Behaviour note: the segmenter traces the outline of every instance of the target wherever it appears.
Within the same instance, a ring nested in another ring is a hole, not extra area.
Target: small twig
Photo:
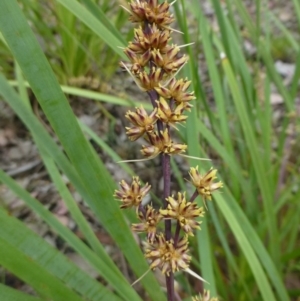
[[[39,159],[32,161],[26,164],[16,168],[8,171],[6,172],[7,174],[8,175],[13,177],[28,171],[32,169],[41,164],[41,160]]]

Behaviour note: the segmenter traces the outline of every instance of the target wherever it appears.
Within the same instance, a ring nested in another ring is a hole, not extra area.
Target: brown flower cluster
[[[187,55],[180,55],[180,47],[170,43],[172,30],[169,26],[174,20],[173,16],[169,11],[169,4],[166,2],[159,4],[157,0],[147,1],[140,0],[130,2],[128,10],[130,14],[130,21],[140,24],[134,34],[134,40],[123,50],[130,62],[126,63],[122,62],[122,66],[128,71],[141,90],[145,91],[150,95],[153,106],[153,111],[148,113],[143,107],[138,108],[134,111],[128,111],[125,116],[132,125],[126,128],[126,132],[130,140],[134,141],[143,137],[149,144],[142,147],[141,152],[144,157],[149,158],[153,158],[160,154],[179,154],[185,152],[187,145],[175,142],[170,138],[169,125],[176,129],[176,124],[185,122],[187,118],[184,114],[185,110],[190,110],[192,106],[189,102],[195,98],[194,93],[188,91],[191,82],[186,79],[176,79],[175,76],[188,60]],[[157,129],[156,124],[164,125]]]
[[[173,195],[167,198],[168,205],[166,209],[161,209],[160,214],[165,218],[169,218],[177,220],[182,230],[187,234],[193,236],[193,229],[200,229],[200,222],[194,219],[198,217],[204,217],[204,211],[203,207],[198,207],[196,203],[187,202],[185,197],[185,193],[178,192],[178,196],[176,200]]]
[[[153,108],[151,112],[147,112],[142,106],[133,111],[129,110],[125,116],[131,124],[126,130],[126,134],[131,141],[142,138],[148,143],[142,146],[141,152],[144,157],[150,159],[159,155],[164,157],[182,153],[186,151],[187,145],[175,142],[171,137],[171,129],[177,129],[177,124],[186,122],[187,116],[183,114],[192,108],[190,101],[194,99],[194,92],[189,91],[191,82],[186,79],[176,79],[177,74],[187,61],[187,56],[180,54],[180,47],[171,43],[171,35],[173,30],[169,25],[175,20],[169,9],[169,4],[165,2],[159,4],[157,0],[132,0],[125,9],[130,13],[129,21],[139,24],[134,33],[134,39],[124,50],[130,62],[122,62],[122,67],[127,70],[138,86],[149,95]],[[166,207],[157,209],[150,205],[145,205],[143,199],[150,189],[148,183],[143,186],[138,177],[133,177],[132,183],[127,183],[123,179],[120,183],[120,190],[116,190],[114,196],[120,201],[122,209],[135,207],[139,222],[132,225],[132,230],[139,233],[144,232],[147,236],[144,250],[145,256],[150,262],[150,269],[158,268],[166,275],[181,270],[188,270],[191,259],[188,247],[188,237],[193,235],[193,231],[200,228],[199,217],[204,217],[204,208],[198,206],[195,202],[186,200],[186,192],[179,192],[165,198]],[[191,183],[195,186],[197,194],[210,201],[212,192],[223,186],[221,182],[214,183],[217,171],[213,169],[209,170],[205,175],[201,176],[197,167],[190,170]],[[167,239],[165,234],[160,230],[160,224],[170,219],[177,224],[176,230],[172,237]]]

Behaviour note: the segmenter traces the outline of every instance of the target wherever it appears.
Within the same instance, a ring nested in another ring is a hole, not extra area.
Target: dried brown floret
[[[198,166],[195,168],[191,168],[189,173],[192,181],[192,183],[196,188],[198,192],[201,196],[203,196],[204,200],[211,200],[212,192],[222,187],[224,187],[223,186],[222,182],[212,182],[217,178],[216,176],[217,170],[212,168],[205,174],[201,175],[198,170]]]
[[[130,185],[123,180],[118,184],[120,184],[121,190],[120,191],[116,190],[114,196],[122,202],[122,205],[119,207],[122,209],[134,207],[138,207],[141,204],[142,200],[149,191],[151,187],[152,186],[147,183],[142,188],[139,179],[139,177],[133,177],[133,181]]]
[[[147,209],[145,214],[141,211],[140,210],[138,216],[141,222],[142,223],[136,224],[132,224],[132,230],[136,232],[147,232],[147,238],[150,243],[153,243],[157,230],[157,226],[160,221],[161,221],[162,217],[160,213],[151,206],[147,206]]]
[[[196,203],[187,202],[185,197],[185,193],[178,192],[177,197],[171,196],[167,198],[168,205],[166,209],[161,209],[160,214],[165,218],[170,218],[178,220],[179,223],[184,232],[192,236],[193,236],[193,229],[200,229],[200,222],[195,220],[196,218],[204,216],[204,211],[203,207],[198,207]]]
[[[157,268],[161,270],[163,274],[167,274],[168,275],[172,272],[188,269],[191,258],[188,254],[188,240],[186,236],[179,240],[175,247],[173,240],[167,241],[162,233],[156,236],[154,243],[145,243],[145,257],[151,261],[150,268],[153,269]]]
[[[141,137],[145,133],[151,133],[154,129],[157,120],[157,116],[156,115],[157,111],[156,107],[148,116],[148,114],[145,109],[141,106],[140,108],[136,108],[135,112],[130,111],[130,110],[126,113],[125,117],[135,126],[133,127],[126,127],[126,133],[128,136],[130,140],[134,141]]]

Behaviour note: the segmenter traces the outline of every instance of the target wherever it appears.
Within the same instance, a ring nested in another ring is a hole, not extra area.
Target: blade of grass
[[[72,247],[77,252],[107,281],[125,300],[140,300],[135,291],[131,287],[121,273],[116,273],[109,263],[111,261],[108,256],[104,254],[104,257],[100,257],[93,252],[73,233],[67,228],[62,225],[53,214],[52,214],[39,203],[36,199],[32,198],[30,194],[19,186],[14,180],[9,177],[0,169],[0,181],[6,185],[19,197],[25,202],[27,206],[33,210],[38,215]]]
[[[222,60],[222,65],[226,74],[231,92],[242,127],[244,135],[256,174],[257,180],[259,184],[262,195],[265,213],[266,220],[268,225],[268,230],[270,237],[270,242],[269,247],[272,255],[275,260],[275,262],[279,260],[279,251],[278,234],[274,210],[272,193],[270,190],[270,185],[267,176],[265,172],[257,150],[257,143],[249,119],[246,109],[243,102],[243,99],[240,93],[240,89],[234,75],[230,64],[227,58],[225,56]]]
[[[293,49],[298,52],[300,47],[299,48],[299,44],[292,34],[280,20],[273,12],[269,11],[268,14],[268,15],[277,27],[283,34],[286,38],[290,45],[288,46],[292,46]]]
[[[247,239],[251,244],[256,253],[259,258],[261,263],[264,267],[268,274],[268,276],[271,280],[274,287],[281,301],[289,301],[289,297],[287,291],[275,265],[261,240],[253,228],[248,219],[245,215],[243,211],[237,203],[228,192],[228,196],[226,192],[226,199],[224,199],[222,195],[215,195],[217,202],[218,207],[219,207],[227,221],[227,222],[232,230],[236,226],[231,223],[230,217],[226,215],[223,206],[228,206],[228,210],[232,211],[232,214],[239,225],[241,225]],[[252,262],[247,258],[250,266],[254,274],[256,272],[252,267]],[[246,247],[243,251],[247,251]]]
[[[222,51],[227,53],[228,50],[224,47],[224,40],[230,41],[229,46],[229,51],[231,52],[230,61],[235,73],[240,73],[244,90],[242,90],[244,94],[247,105],[250,113],[252,105],[255,99],[253,87],[251,74],[249,72],[247,63],[243,54],[241,45],[239,40],[236,36],[234,30],[229,22],[225,16],[219,1],[213,0],[213,3],[215,8],[219,26],[224,26],[221,32],[222,33],[221,40],[214,34],[213,37],[214,43],[220,53],[220,48],[222,48]],[[220,47],[220,43],[222,46]]]
[[[227,240],[226,234],[224,233],[224,229],[221,225],[216,212],[215,208],[213,204],[208,204],[209,206],[209,213],[211,216],[216,229],[216,231],[222,245],[223,249],[225,252],[229,263],[233,269],[233,270],[236,275],[237,279],[240,279],[241,284],[243,288],[243,290],[248,299],[253,301],[253,299],[244,279],[243,280],[243,275],[239,268],[233,255]],[[229,299],[229,296],[227,296],[227,299]]]
[[[118,38],[122,43],[122,45],[126,45],[126,42],[124,38],[121,34],[119,30],[116,29],[116,28],[106,16],[105,12],[102,10],[100,6],[90,0],[81,0],[82,3],[86,6],[90,13],[92,13],[102,24],[102,25],[106,27],[108,31],[114,34],[114,36]]]
[[[28,256],[23,253],[0,237],[0,264],[7,269],[24,281],[29,284],[44,298],[52,300],[61,301],[69,300],[76,301],[81,301],[85,300],[81,298],[66,286],[61,281],[50,274]]]
[[[209,144],[212,149],[218,153],[218,154],[223,160],[231,171],[234,176],[240,182],[240,186],[244,188],[243,189],[248,198],[249,202],[256,202],[256,196],[253,195],[253,192],[250,183],[245,178],[242,171],[239,166],[237,161],[235,157],[231,157],[227,150],[219,141],[201,120],[197,120],[198,130],[205,139]]]
[[[20,96],[24,102],[27,107],[29,108],[31,107],[30,102],[26,89],[25,82],[24,82],[21,70],[16,61],[15,63],[15,71],[18,85],[18,89]]]
[[[144,102],[135,101],[127,99],[124,99],[119,97],[101,93],[84,89],[61,85],[61,88],[64,93],[71,95],[85,98],[98,101],[102,101],[108,103],[122,106],[127,107],[143,106],[146,109],[150,110],[152,107],[152,105],[148,103]],[[13,80],[12,80],[8,82],[13,86],[17,86],[17,82]],[[26,87],[30,87],[28,83],[29,82],[25,82]]]
[[[42,299],[36,297],[30,296],[24,293],[12,288],[7,286],[0,283],[1,301],[43,301]]]
[[[64,183],[58,170],[56,167],[54,162],[43,147],[43,145],[36,141],[37,144],[44,163],[50,175],[52,180],[61,196],[71,214],[72,217],[77,224],[90,245],[93,249],[100,257],[105,258],[107,253],[94,233],[87,222],[77,205],[71,194]],[[23,89],[25,88],[23,76],[19,73],[18,82],[18,86],[22,86],[18,89],[23,92],[20,96],[23,101],[25,105],[29,106],[27,91]],[[118,274],[119,271],[112,261],[111,262],[109,257],[105,260],[110,263],[110,268]]]
[[[196,105],[199,109],[201,105],[204,107],[211,124],[214,125],[213,119],[214,117],[211,111],[203,88],[198,70],[198,65],[195,59],[196,55],[192,51],[191,46],[188,46],[187,49],[189,59],[190,77],[192,80],[195,96],[197,100]],[[174,6],[177,20],[180,26],[180,30],[184,33],[183,38],[185,44],[189,44],[194,42],[196,42],[190,39],[190,35],[188,33],[188,28],[185,11],[185,1],[180,0],[181,8],[178,2],[175,2]],[[212,129],[213,131],[216,129]]]
[[[278,90],[283,97],[286,107],[289,112],[294,110],[294,102],[286,87],[284,86],[283,81],[279,74],[277,72],[275,68],[273,60],[270,54],[270,45],[268,45],[269,41],[265,41],[265,40],[261,38],[258,45],[256,45],[259,53],[264,62],[270,77],[274,82]],[[237,8],[238,12],[243,20],[250,34],[251,38],[255,41],[256,34],[255,33],[255,27],[250,16],[247,11],[242,1],[237,0],[233,0]]]
[[[235,157],[234,156],[233,146],[231,138],[231,134],[229,130],[229,122],[226,108],[226,104],[224,100],[221,83],[221,79],[216,64],[216,59],[214,56],[214,51],[211,38],[209,38],[208,25],[201,10],[198,11],[199,19],[199,26],[201,34],[204,52],[205,56],[211,81],[214,98],[217,107],[218,117],[220,124],[220,131],[219,135],[222,140],[227,151],[231,157]],[[236,192],[235,194],[239,194],[237,180],[232,171],[230,170],[229,178],[233,179],[231,184],[234,188]]]
[[[261,265],[256,256],[249,241],[242,228],[242,224],[240,224],[231,208],[232,204],[236,200],[230,200],[229,193],[226,192],[226,201],[221,194],[215,194],[215,198],[218,206],[222,212],[228,224],[235,236],[246,258],[256,280],[257,286],[258,286],[264,301],[276,301],[275,297]]]
[[[84,132],[88,134],[101,148],[101,149],[111,157],[113,161],[117,162],[122,160],[117,153],[113,152],[115,151],[109,147],[101,138],[102,137],[98,137],[96,133],[92,131],[89,127],[80,121],[78,121],[80,126]],[[134,176],[134,173],[127,163],[124,163],[122,162],[118,164],[122,167],[124,171],[126,171],[129,175]]]
[[[110,291],[104,287],[101,283],[92,278],[80,269],[66,257],[47,243],[46,241],[30,230],[21,222],[16,219],[0,208],[0,216],[1,220],[0,237],[19,251],[30,258],[34,262],[50,274],[59,279],[68,287],[81,295],[91,301],[110,300],[121,300]]]
[[[78,207],[75,201],[70,192],[67,188],[53,160],[52,159],[39,143],[37,143],[44,163],[48,171],[51,178],[63,200],[71,214],[72,217],[76,223],[89,244],[93,250],[98,256],[103,258],[106,252],[85,218]],[[111,260],[111,268],[114,272],[118,273],[119,272],[116,266],[115,266]]]
[[[204,283],[204,287],[210,290],[212,295],[217,295],[216,283],[213,269],[212,258],[212,252],[210,236],[209,235],[207,219],[205,217],[201,224],[201,231],[197,231],[196,235],[197,239],[198,249],[201,266],[202,277],[207,280],[210,284]],[[192,156],[199,156],[199,144],[198,139],[194,138],[199,136],[196,125],[197,121],[196,110],[192,110],[187,121],[186,141],[189,147],[188,150],[188,154]],[[189,166],[195,166],[195,160],[189,159]],[[199,172],[203,172],[202,168]]]
[[[123,38],[121,41],[119,38],[114,32],[110,31],[110,27],[106,27],[102,20],[100,21],[88,10],[81,4],[79,2],[71,0],[55,0],[61,4],[93,31],[109,46],[124,59],[127,58],[123,52],[120,47],[125,45]]]
[[[79,209],[69,190],[67,188],[61,177],[61,176],[54,162],[43,147],[38,140],[36,142],[40,151],[44,164],[48,171],[51,178],[62,198],[71,214],[72,217],[77,224],[90,245],[96,254],[103,258],[106,256],[106,252],[85,218]],[[18,83],[19,91],[21,90],[20,98],[22,99],[25,105],[29,106],[27,91],[26,92],[24,79],[21,72],[18,77]],[[113,270],[118,274],[120,272],[111,260],[110,265]],[[106,260],[110,261],[108,258]]]
[[[290,92],[292,100],[293,99],[296,97],[299,84],[300,74],[300,51],[299,49],[297,56],[296,62],[296,66],[292,81]]]
[[[128,174],[132,176],[136,175],[135,174],[134,172],[127,163],[121,162],[123,159],[100,137],[90,128],[79,120],[78,121],[78,122],[83,131],[105,152],[114,162],[118,162],[119,166]],[[136,221],[136,217],[135,213],[131,211],[127,211],[126,213],[126,217],[130,222],[135,223]],[[150,191],[150,194],[153,200],[155,200],[158,204],[161,200],[161,199],[152,193]],[[144,185],[143,181],[140,182]]]
[[[297,18],[298,22],[299,29],[300,27],[300,3],[296,0],[291,0],[293,1],[293,5],[294,5]]]

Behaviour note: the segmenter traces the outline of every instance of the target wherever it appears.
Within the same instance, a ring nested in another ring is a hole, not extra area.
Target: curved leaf
[[[1,301],[39,301],[43,301],[42,299],[31,296],[28,295],[22,292],[18,291],[0,283]]]
[[[123,58],[127,58],[123,52],[119,47],[124,46],[124,40],[120,40],[118,35],[114,31],[110,30],[110,26],[109,26],[103,22],[101,22],[89,11],[81,4],[79,2],[71,0],[55,0],[60,3],[64,6],[71,12],[80,20],[87,26],[92,30],[102,39],[117,53]]]
[[[0,237],[0,264],[7,269],[24,281],[29,284],[44,298],[51,300],[62,301],[68,300],[77,301],[85,301],[76,294],[65,285],[60,280],[53,276],[45,270],[38,264],[32,260],[32,258],[26,255],[3,239]]]
[[[1,222],[0,233],[0,238],[17,250],[30,258],[31,262],[33,262],[46,272],[61,280],[66,286],[75,291],[76,291],[86,299],[86,298],[91,301],[110,300],[116,301],[121,300],[116,296],[115,296],[101,284],[81,270],[67,258],[47,243],[46,241],[30,230],[22,223],[15,218],[11,216],[2,209],[0,209],[0,218]],[[8,257],[13,256],[8,253]]]

